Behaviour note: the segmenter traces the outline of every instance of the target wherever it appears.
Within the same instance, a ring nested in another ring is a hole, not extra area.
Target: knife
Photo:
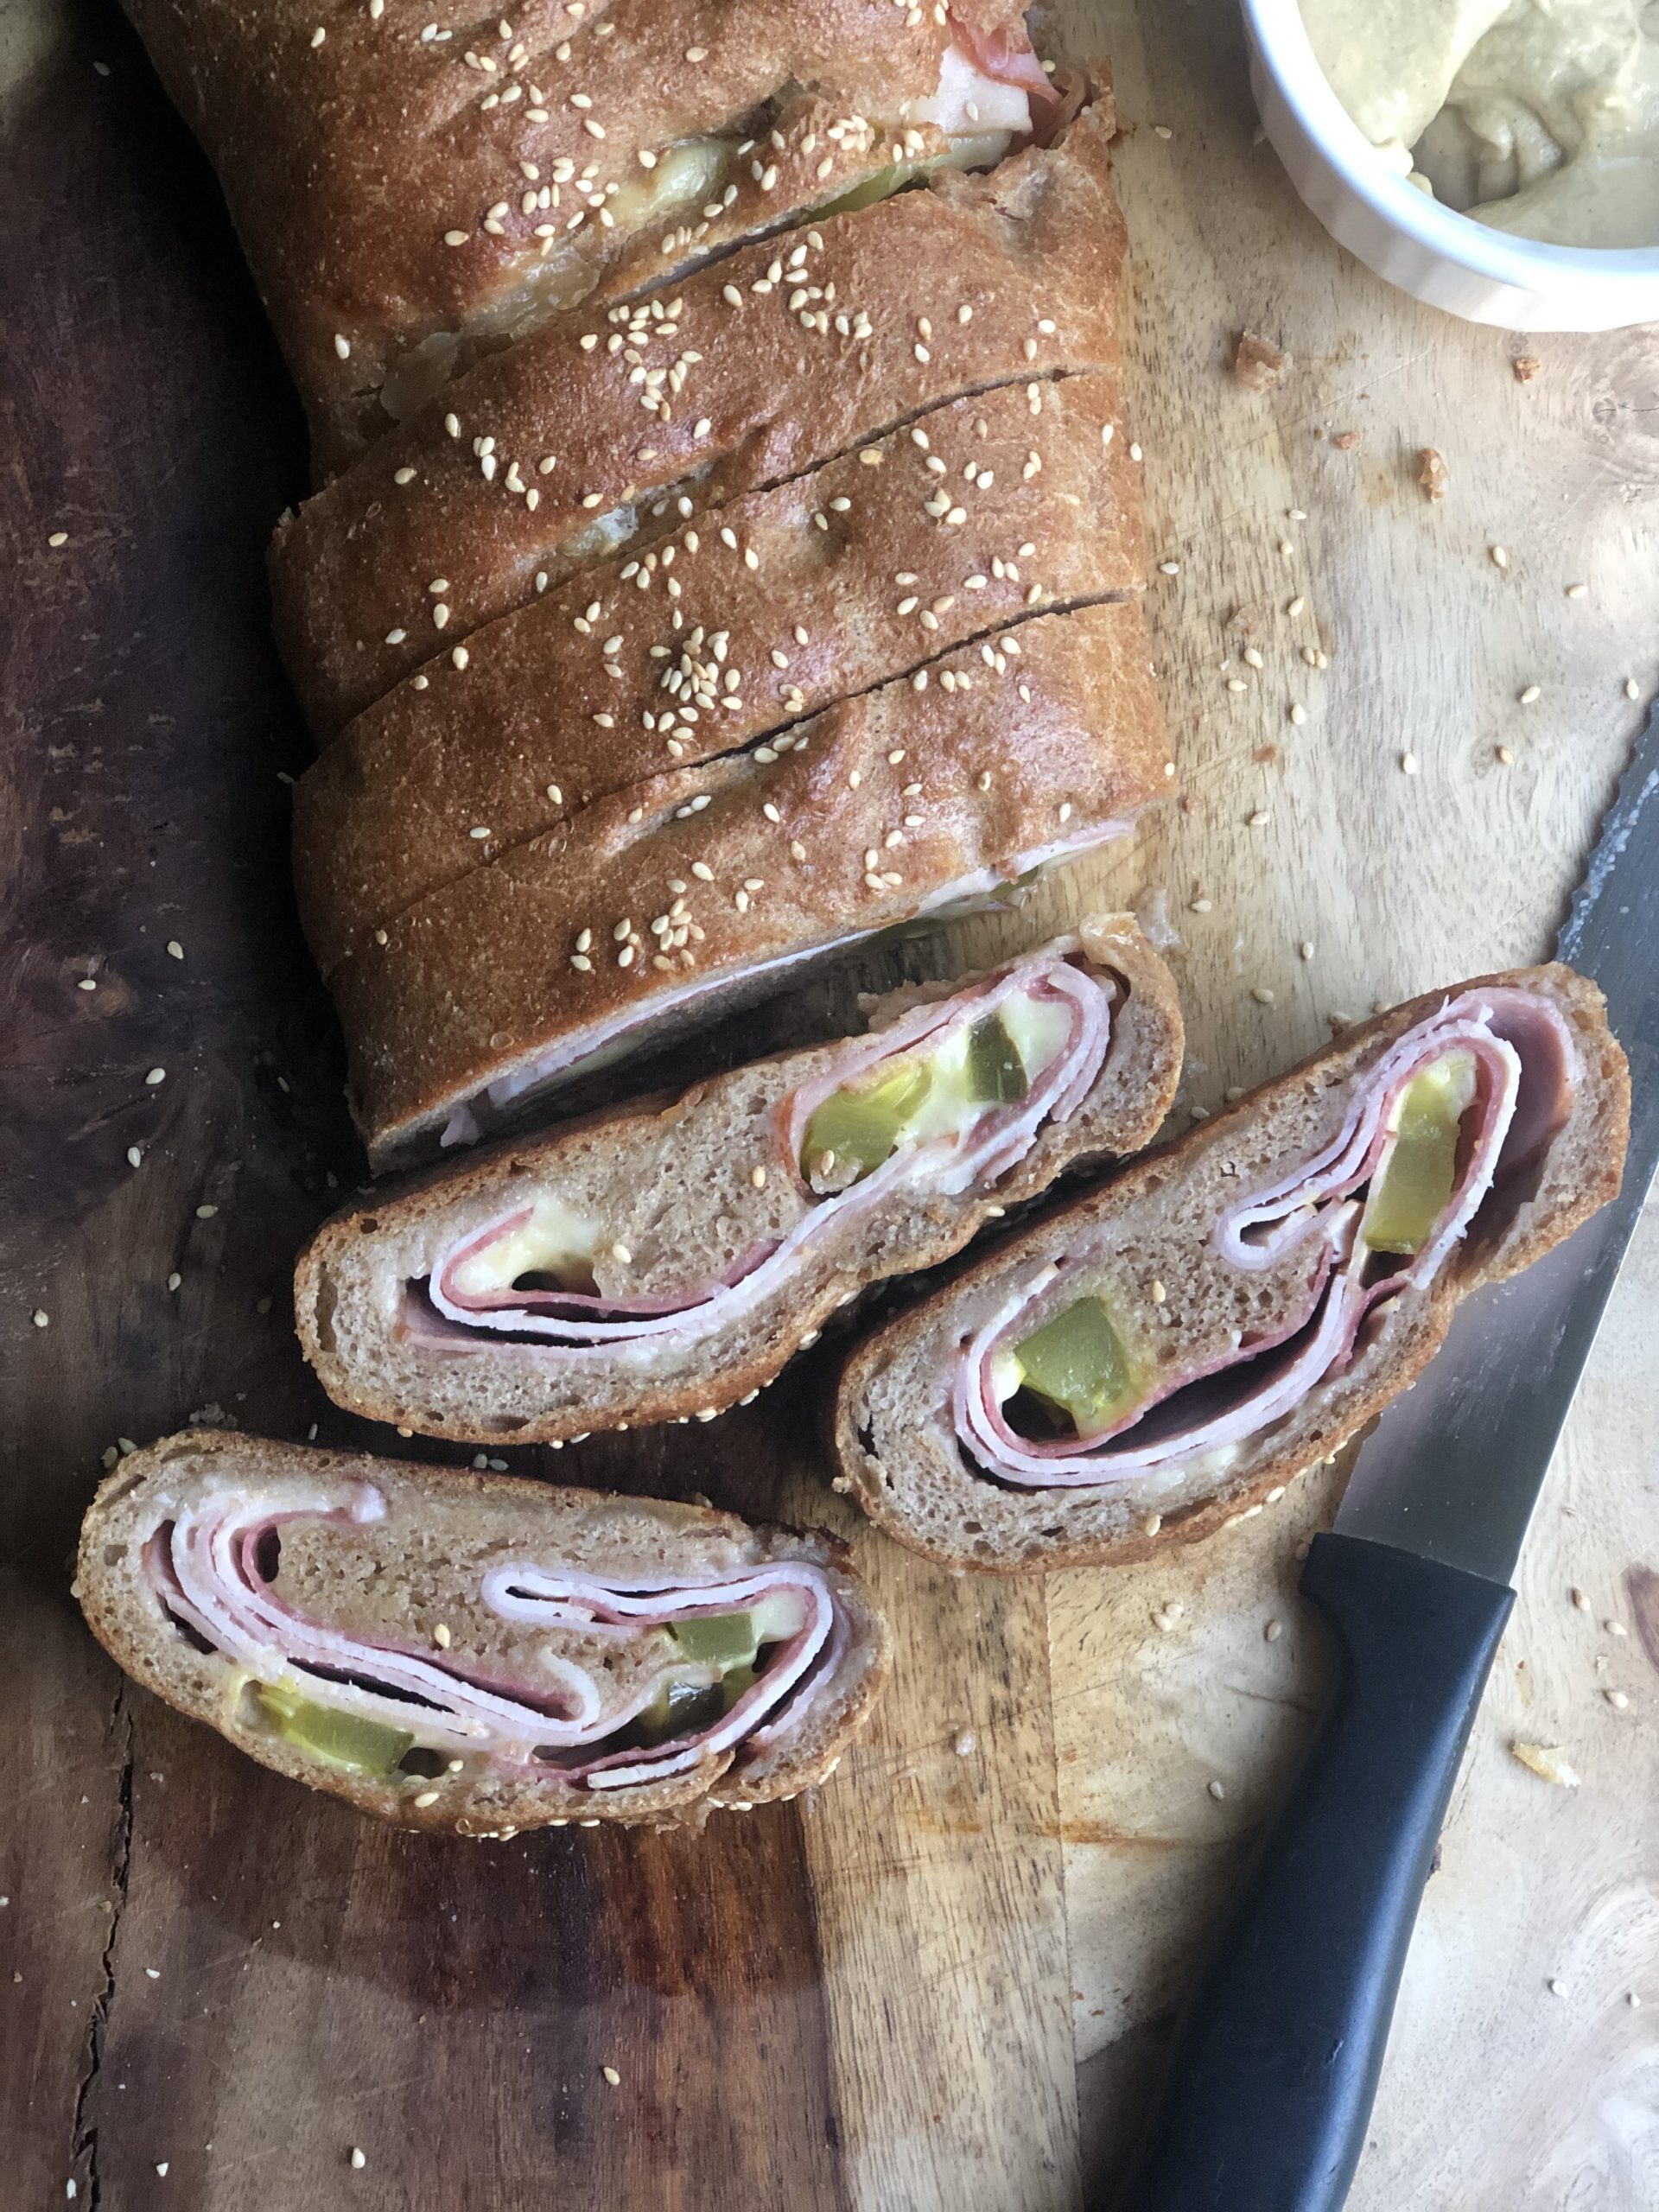
[[[1469,1297],[1425,1377],[1386,1414],[1361,1452],[1332,1532],[1314,1537],[1299,1584],[1335,1630],[1335,1680],[1307,1754],[1280,1811],[1261,1838],[1177,2031],[1165,2083],[1138,2159],[1109,2202],[1116,2212],[1337,2212],[1345,2201],[1363,2144],[1405,1955],[1466,1739],[1514,1597],[1510,1580],[1574,1389],[1659,1161],[1659,703],[1654,707],[1558,939],[1557,956],[1599,984],[1632,1071],[1630,1144],[1620,1195],[1523,1275]]]

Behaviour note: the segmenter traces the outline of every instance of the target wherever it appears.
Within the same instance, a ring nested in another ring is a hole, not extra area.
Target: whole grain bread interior
[[[836,1410],[837,1484],[899,1541],[938,1561],[997,1572],[1146,1559],[1172,1543],[1204,1536],[1277,1498],[1297,1474],[1334,1452],[1416,1376],[1438,1348],[1461,1297],[1538,1259],[1618,1192],[1628,1128],[1629,1075],[1594,986],[1558,965],[1484,978],[1414,1000],[1346,1033],[1340,1042],[1007,1241],[859,1346],[844,1371]],[[1389,1260],[1352,1239],[1366,1191],[1308,1202],[1276,1243],[1246,1204],[1255,1193],[1286,1187],[1351,1125],[1363,1132],[1414,1060],[1420,1027],[1446,1067],[1463,1051],[1477,1069],[1475,1102],[1455,1124],[1459,1176],[1481,1196],[1466,1226],[1440,1231],[1443,1257]],[[1014,1434],[1027,1376],[1021,1354],[1048,1323],[1095,1303],[1112,1321],[1117,1357],[1145,1406],[1094,1448],[1048,1440],[1043,1422]],[[1489,1108],[1482,1061],[1503,1067],[1473,1012],[1483,1006],[1498,1042],[1521,1040],[1519,1090],[1487,1185],[1477,1174]],[[1322,1337],[1347,1250],[1370,1270],[1402,1269],[1404,1286],[1376,1296],[1348,1338]],[[1228,1432],[1228,1377],[1255,1379],[1267,1419],[1243,1407]],[[1041,1467],[1074,1466],[1077,1480],[1044,1482]],[[1313,1263],[1328,1229],[1338,1260]],[[1159,1381],[1194,1378],[1160,1399]]]
[[[1067,1049],[1087,1065],[1099,1033],[1104,1057],[1074,1103],[1058,1058],[1046,1086],[990,1110],[1000,1134],[985,1170],[964,1183],[951,1147],[937,1143],[878,1198],[858,1185],[830,1193],[809,1181],[794,1103],[831,1086],[843,1066],[858,1076],[869,1059],[866,1039],[841,1040],[758,1062],[702,1083],[674,1102],[625,1105],[575,1128],[501,1149],[344,1212],[321,1229],[298,1262],[295,1308],[302,1347],[333,1398],[353,1410],[422,1432],[474,1441],[563,1441],[596,1429],[709,1416],[770,1382],[797,1349],[873,1281],[937,1264],[963,1247],[983,1224],[1039,1193],[1068,1168],[1138,1151],[1162,1122],[1179,1075],[1182,1026],[1169,973],[1128,916],[1096,916],[1066,938],[926,995],[908,988],[869,1012],[873,1035],[928,1022],[926,1050],[969,1027],[1003,987],[1020,986],[1057,1006],[1048,971],[1066,963],[1101,1003],[1079,1009]],[[435,1310],[430,1293],[454,1255],[511,1248],[515,1269],[546,1262],[512,1240],[518,1224],[549,1217],[580,1243],[583,1288],[622,1304],[613,1335],[588,1344],[457,1327]],[[630,1333],[628,1306],[683,1310],[682,1325],[650,1337]]]
[[[337,967],[331,981],[351,1050],[353,1109],[374,1159],[382,1166],[462,1135],[583,1070],[664,1040],[681,1023],[762,995],[791,969],[896,924],[995,890],[1049,861],[1117,836],[1172,781],[1144,628],[1135,605],[1114,603],[1026,623],[919,673],[811,716],[779,744],[652,779],[602,800],[411,907]]]
[[[834,1538],[755,1526],[706,1508],[613,1497],[198,1429],[167,1439],[124,1459],[101,1486],[83,1525],[75,1589],[90,1626],[107,1651],[138,1682],[268,1767],[400,1826],[476,1837],[579,1820],[700,1827],[713,1808],[791,1796],[827,1777],[871,1709],[889,1664],[889,1633]],[[668,1627],[675,1599],[771,1582],[800,1593],[823,1626],[808,1664],[792,1644],[773,1649],[799,1671],[747,1736],[673,1760],[674,1738],[639,1748],[639,1778],[629,1781],[607,1746],[641,1731],[627,1716],[665,1673],[697,1674]],[[539,1731],[561,1740],[546,1746],[517,1739]],[[399,1703],[371,1694],[382,1675]],[[645,1621],[629,1630],[629,1595]],[[524,1605],[524,1585],[550,1601]]]

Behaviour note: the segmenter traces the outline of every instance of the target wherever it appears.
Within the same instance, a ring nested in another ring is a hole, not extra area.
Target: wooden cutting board
[[[4,1414],[0,1980],[0,2149],[5,2204],[194,2208],[832,2208],[859,2212],[1069,2212],[1117,2163],[1211,1910],[1306,1728],[1321,1657],[1293,1592],[1298,1541],[1328,1516],[1342,1469],[1210,1545],[1131,1571],[1002,1582],[949,1578],[868,1537],[828,1491],[817,1433],[832,1348],[804,1360],[764,1404],[710,1427],[509,1456],[514,1467],[827,1521],[846,1531],[896,1620],[900,1665],[874,1728],[816,1800],[715,1821],[702,1840],[571,1831],[472,1846],[382,1832],[267,1775],[116,1678],[66,1597],[72,1537],[105,1450],[213,1408],[254,1429],[367,1440],[323,1402],[296,1357],[286,1296],[294,1249],[361,1169],[340,1106],[338,1046],[285,888],[286,778],[308,755],[264,632],[263,539],[302,480],[298,419],[206,170],[102,0],[16,0],[0,22],[9,188],[3,270],[4,613],[0,1360]],[[1655,681],[1659,355],[1652,334],[1519,342],[1418,309],[1337,252],[1258,144],[1230,0],[1107,0],[1056,11],[1070,49],[1112,54],[1127,123],[1120,181],[1135,242],[1128,383],[1159,563],[1149,607],[1185,793],[1124,849],[1006,924],[963,929],[957,949],[982,956],[1090,902],[1134,906],[1167,944],[1192,1042],[1185,1111],[1279,1068],[1374,1003],[1546,950],[1603,805]],[[1356,2204],[1361,2212],[1641,2212],[1659,2203],[1659,1516],[1658,1234],[1639,1239],[1556,1463],[1417,1937]],[[1266,398],[1230,379],[1230,344],[1246,324],[1290,348],[1296,366]],[[761,1046],[849,1012],[846,991],[807,996],[726,1039]],[[1583,1786],[1557,1790],[1510,1757],[1515,1739],[1564,1745]],[[1448,495],[1431,505],[1415,480],[1421,447],[1446,456]]]

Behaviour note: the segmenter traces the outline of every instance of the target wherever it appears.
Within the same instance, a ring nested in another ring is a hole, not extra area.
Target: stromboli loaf
[[[1116,365],[1116,304],[1124,233],[1109,178],[1109,103],[1096,102],[1052,149],[1030,148],[986,176],[957,176],[752,247],[628,306],[567,314],[470,371],[279,527],[270,556],[277,640],[303,707],[321,741],[433,655],[625,544],[645,543],[696,512],[805,471],[968,392]]]
[[[1068,1166],[1137,1151],[1154,1134],[1172,1099],[1180,1068],[1180,1019],[1168,972],[1128,917],[1090,917],[1077,931],[974,978],[876,1002],[870,1034],[772,1058],[709,1080],[671,1104],[626,1105],[588,1123],[435,1175],[413,1192],[350,1210],[323,1226],[298,1262],[294,1302],[302,1348],[333,1398],[353,1410],[423,1432],[478,1441],[563,1440],[594,1429],[711,1414],[766,1384],[829,1314],[875,1280],[937,1263],[965,1245],[987,1217],[1045,1189]],[[823,1102],[846,1092],[877,1102],[868,1160],[836,1161]],[[971,1055],[1023,1037],[1018,1073],[975,1086]]]
[[[351,1049],[353,1109],[377,1164],[480,1134],[480,1126],[563,1080],[764,992],[787,968],[1018,878],[1040,864],[1117,835],[1171,776],[1139,608],[1113,602],[1070,615],[1044,617],[945,658],[918,690],[908,678],[828,709],[787,734],[791,741],[658,778],[605,799],[411,907],[337,969],[331,981]]]
[[[302,921],[325,976],[378,927],[423,897],[609,791],[750,742],[844,697],[912,671],[956,645],[1037,611],[1135,592],[1144,584],[1138,480],[1110,377],[1084,375],[959,400],[856,454],[685,524],[649,553],[613,556],[471,636],[465,670],[441,654],[359,717],[302,779],[296,795],[295,865]]]
[[[827,1777],[871,1708],[890,1662],[888,1630],[832,1537],[749,1525],[715,1511],[194,1430],[125,1458],[102,1485],[83,1522],[76,1591],[90,1626],[115,1661],[156,1694],[271,1768],[404,1827],[478,1836],[575,1821],[701,1826],[710,1809],[788,1796]],[[735,1659],[746,1637],[755,1643],[753,1662]]]
[[[657,282],[728,244],[835,198],[896,162],[988,158],[1054,102],[1008,0],[966,0],[950,13],[815,0],[531,0],[505,17],[444,26],[409,0],[318,7],[313,0],[129,0],[129,10],[168,87],[219,171],[249,258],[313,423],[320,470],[334,467],[484,346],[504,343],[593,289]]]
[[[1559,965],[1490,977],[1421,997],[1372,1021],[1085,1198],[1062,1208],[872,1337],[849,1361],[837,1406],[838,1480],[882,1528],[929,1557],[995,1571],[1137,1559],[1161,1542],[1203,1535],[1260,1503],[1349,1437],[1414,1377],[1439,1346],[1460,1298],[1535,1261],[1618,1192],[1628,1128],[1629,1076],[1594,987]]]

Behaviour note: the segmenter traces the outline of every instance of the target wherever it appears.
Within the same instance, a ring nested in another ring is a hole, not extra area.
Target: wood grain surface
[[[114,11],[97,0],[16,0],[0,19],[9,218],[0,238],[4,437],[0,791],[0,1223],[4,1795],[0,1834],[0,2204],[147,2208],[806,2208],[868,2212],[1071,2212],[1119,2158],[1209,1912],[1306,1726],[1322,1657],[1294,1593],[1297,1541],[1329,1516],[1342,1468],[1225,1538],[1131,1571],[1000,1583],[941,1575],[864,1533],[828,1489],[818,1436],[834,1345],[806,1357],[761,1404],[711,1426],[507,1455],[514,1468],[832,1522],[848,1533],[896,1622],[900,1667],[875,1723],[824,1791],[679,1839],[572,1831],[471,1846],[382,1832],[254,1767],[116,1677],[67,1600],[67,1554],[103,1453],[214,1407],[252,1429],[368,1440],[321,1401],[293,1344],[287,1277],[298,1241],[363,1171],[340,1105],[338,1039],[291,917],[283,782],[308,753],[264,633],[264,537],[303,477],[298,419],[211,181]],[[1520,341],[1421,311],[1338,253],[1258,145],[1229,0],[1103,0],[1055,11],[1071,48],[1112,54],[1129,136],[1119,174],[1135,243],[1129,384],[1159,572],[1150,609],[1185,793],[1126,848],[1007,923],[964,927],[953,949],[979,957],[1090,900],[1133,905],[1167,939],[1192,1039],[1186,1109],[1279,1068],[1370,1004],[1545,950],[1632,734],[1655,676],[1659,357],[1653,334]],[[1362,2212],[1650,2212],[1659,2202],[1658,1235],[1634,1253],[1554,1469],[1418,1935],[1356,2204]],[[851,1012],[847,985],[820,988],[721,1033],[726,1055],[828,1028]],[[1246,324],[1290,348],[1295,367],[1266,397],[1234,384],[1226,362]],[[1516,1739],[1564,1745],[1582,1786],[1556,1790],[1510,1757]],[[1415,480],[1421,447],[1445,454],[1448,496],[1431,505]]]

